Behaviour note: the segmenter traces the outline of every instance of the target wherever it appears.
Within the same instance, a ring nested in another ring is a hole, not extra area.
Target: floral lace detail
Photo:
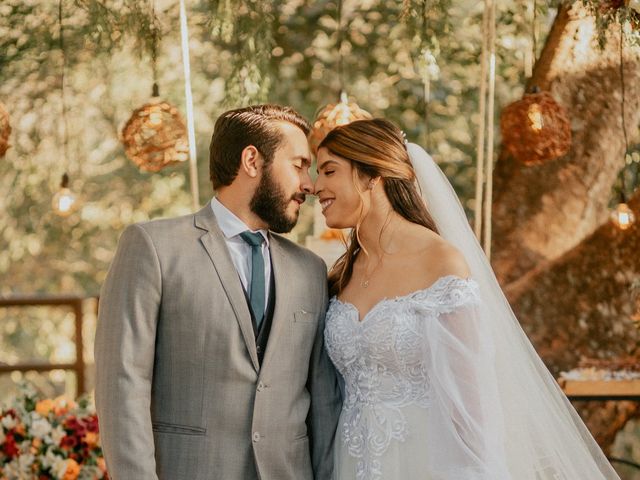
[[[345,398],[343,406],[341,433],[349,454],[358,459],[356,475],[357,480],[376,480],[381,478],[381,457],[392,441],[404,441],[409,433],[409,425],[402,411],[403,407],[414,405],[427,409],[431,398],[426,358],[428,345],[424,333],[424,322],[462,306],[479,301],[478,285],[474,281],[451,276],[440,277],[432,286],[404,296],[381,300],[360,320],[356,306],[333,297],[328,311],[324,335],[327,352],[345,381]]]

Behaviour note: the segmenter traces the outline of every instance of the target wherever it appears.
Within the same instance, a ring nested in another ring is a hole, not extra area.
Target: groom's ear
[[[242,150],[241,154],[240,169],[244,171],[246,175],[252,178],[256,178],[259,174],[260,169],[263,165],[263,161],[262,157],[257,149],[253,145],[249,145]]]

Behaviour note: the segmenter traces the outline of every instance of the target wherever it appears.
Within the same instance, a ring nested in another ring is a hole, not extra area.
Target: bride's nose
[[[322,191],[323,187],[322,183],[321,178],[319,175],[314,184],[314,190],[313,194],[317,196],[318,196],[321,191]]]

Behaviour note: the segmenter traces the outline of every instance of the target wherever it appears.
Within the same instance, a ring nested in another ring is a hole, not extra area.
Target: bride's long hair
[[[390,121],[378,118],[356,121],[333,129],[320,144],[317,149],[326,148],[333,154],[351,162],[353,169],[353,183],[360,197],[360,212],[358,220],[350,235],[345,253],[338,259],[329,272],[329,288],[332,295],[340,293],[350,280],[353,272],[353,265],[360,251],[364,250],[359,239],[359,230],[366,213],[364,209],[363,194],[359,184],[362,179],[379,177],[383,178],[384,191],[394,211],[410,222],[423,226],[438,234],[435,223],[428,211],[416,185],[415,174],[408,155],[402,131]]]

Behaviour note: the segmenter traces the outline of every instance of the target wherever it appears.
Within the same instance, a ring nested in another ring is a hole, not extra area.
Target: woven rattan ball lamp
[[[122,130],[122,140],[127,156],[142,170],[149,172],[156,172],[170,165],[185,162],[189,159],[188,136],[185,124],[177,108],[169,103],[160,99],[156,94],[158,89],[154,87],[154,94],[149,102],[134,111]]]
[[[330,104],[320,110],[314,122],[308,138],[313,153],[317,155],[317,147],[330,131],[337,126],[344,125],[356,120],[372,118],[371,114],[359,107],[357,103],[353,102],[349,102],[347,95],[343,92],[338,103],[334,104]]]
[[[526,165],[537,165],[557,158],[567,154],[571,146],[571,136],[570,121],[566,110],[554,100],[550,93],[534,90],[534,93],[525,94],[523,98],[507,106],[502,112],[500,126],[504,145],[509,154]]]
[[[2,103],[0,103],[0,157],[4,156],[9,147],[8,139],[11,132],[11,128],[9,119],[9,115],[7,111]]]

